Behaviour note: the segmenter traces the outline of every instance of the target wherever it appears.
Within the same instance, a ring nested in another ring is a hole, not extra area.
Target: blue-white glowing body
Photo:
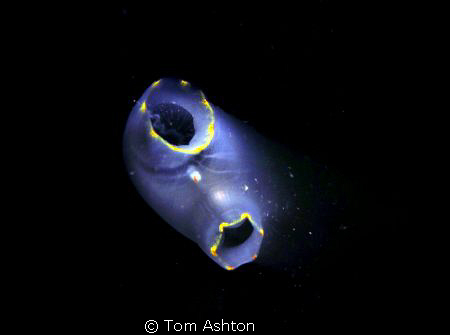
[[[136,104],[128,119],[124,135],[124,155],[130,178],[143,198],[160,216],[178,231],[197,243],[207,255],[225,269],[234,269],[257,258],[266,231],[267,201],[272,191],[268,182],[270,172],[265,167],[267,160],[257,138],[249,128],[211,104],[201,91],[195,89],[187,82],[169,79],[161,79],[150,86]],[[187,144],[174,143],[173,139],[192,136]],[[171,135],[172,141],[167,140]]]

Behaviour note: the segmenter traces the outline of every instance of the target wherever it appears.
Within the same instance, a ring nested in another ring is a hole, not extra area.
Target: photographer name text
[[[206,332],[210,331],[219,332],[255,332],[255,327],[254,323],[250,322],[247,323],[230,321],[224,321],[223,319],[219,322],[215,322],[207,320],[202,324],[198,324],[194,322],[185,322],[183,323],[172,320],[163,320],[163,325],[162,323],[160,328],[157,321],[151,320],[147,321],[145,325],[145,330],[149,333],[155,333],[159,330],[163,329],[168,332],[172,331],[181,332],[192,332],[201,331]]]

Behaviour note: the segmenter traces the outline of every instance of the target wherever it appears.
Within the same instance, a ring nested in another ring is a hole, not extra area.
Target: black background
[[[356,16],[341,2],[313,1],[293,7],[273,6],[241,7],[188,4],[117,6],[89,19],[89,30],[81,19],[74,24],[73,60],[68,65],[81,72],[83,85],[79,86],[73,100],[89,96],[89,100],[72,119],[79,126],[73,163],[76,167],[83,200],[78,213],[84,219],[71,227],[80,233],[89,251],[81,252],[88,274],[82,276],[92,292],[93,307],[112,331],[132,333],[144,332],[144,321],[171,319],[180,322],[230,321],[255,323],[257,332],[263,329],[301,332],[305,326],[365,329],[394,322],[401,327],[412,314],[418,297],[412,282],[417,266],[412,235],[412,204],[415,194],[413,166],[417,153],[415,124],[410,110],[406,110],[398,98],[404,93],[399,80],[405,76],[393,48],[397,41],[394,37],[385,38],[383,24],[369,28],[364,22],[371,10],[361,10]],[[337,218],[325,244],[302,269],[269,268],[254,263],[227,273],[201,253],[197,246],[176,232],[153,212],[135,190],[126,173],[122,156],[122,136],[125,123],[134,103],[151,83],[162,77],[174,77],[190,81],[203,90],[212,103],[250,124],[266,137],[337,172],[354,190],[353,198],[364,198],[356,212]]]

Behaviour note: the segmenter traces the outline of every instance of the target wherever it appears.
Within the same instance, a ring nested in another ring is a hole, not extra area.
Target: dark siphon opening
[[[224,247],[234,247],[239,245],[245,242],[251,235],[254,229],[254,228],[250,221],[246,218],[238,227],[234,226],[224,227],[224,233],[223,240],[221,245]]]
[[[151,110],[150,117],[153,128],[157,134],[169,143],[176,146],[189,144],[195,133],[193,118],[191,114],[184,108],[175,104],[169,103],[164,103],[158,105]]]

